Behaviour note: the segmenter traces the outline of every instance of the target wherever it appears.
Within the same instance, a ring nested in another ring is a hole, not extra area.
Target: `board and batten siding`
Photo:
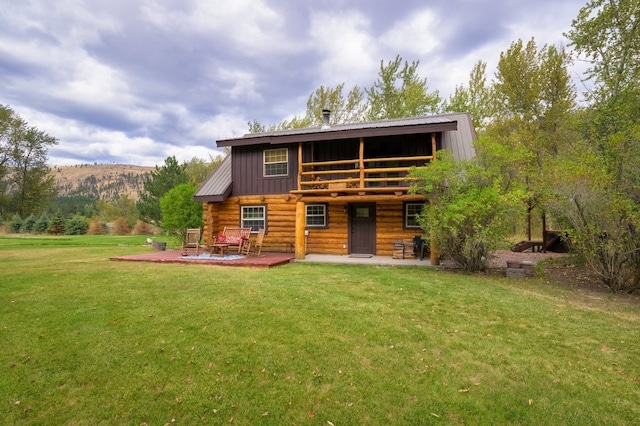
[[[233,184],[232,193],[237,196],[252,195],[257,194],[261,195],[274,194],[285,194],[297,187],[297,175],[298,171],[297,150],[297,145],[266,145],[234,147],[234,153],[232,157],[232,180]],[[276,149],[280,148],[288,148],[288,176],[268,177],[264,177],[264,160],[263,153],[265,149]]]
[[[265,206],[267,214],[267,232],[263,241],[263,252],[293,252],[295,241],[295,224],[296,200],[294,196],[281,195],[230,197],[222,203],[204,203],[204,242],[210,244],[212,237],[223,231],[225,226],[237,228],[240,224],[240,206]],[[327,205],[328,224],[326,228],[307,227],[306,253],[347,255],[349,246],[348,235],[349,225],[348,216],[345,212],[346,203],[335,202]],[[409,240],[422,232],[418,229],[404,229],[403,202],[395,201],[380,201],[376,203],[376,255],[391,256],[393,252],[393,241],[398,240]]]

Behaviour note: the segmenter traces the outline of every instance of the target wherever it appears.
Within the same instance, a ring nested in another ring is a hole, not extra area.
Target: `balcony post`
[[[302,190],[301,180],[302,182],[303,162],[303,152],[302,143],[300,142],[298,146],[298,169],[297,184],[298,190]]]
[[[359,145],[359,188],[362,189],[366,186],[364,181],[365,177],[364,162],[364,138],[360,136]]]

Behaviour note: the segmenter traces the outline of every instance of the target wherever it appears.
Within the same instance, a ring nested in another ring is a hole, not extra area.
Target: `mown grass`
[[[8,424],[239,424],[557,424],[633,424],[640,418],[640,308],[606,299],[587,305],[572,301],[571,293],[547,287],[541,279],[521,281],[485,276],[472,276],[417,268],[292,264],[268,270],[217,266],[111,262],[109,256],[148,251],[140,237],[45,237],[41,238],[0,238],[0,342],[0,417]]]

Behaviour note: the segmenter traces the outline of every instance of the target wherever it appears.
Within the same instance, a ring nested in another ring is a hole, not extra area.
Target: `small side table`
[[[210,255],[214,255],[216,251],[218,252],[220,256],[226,256],[228,253],[228,249],[230,245],[231,244],[225,243],[215,243],[210,245]]]

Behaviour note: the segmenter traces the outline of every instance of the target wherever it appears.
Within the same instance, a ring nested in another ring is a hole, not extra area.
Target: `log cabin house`
[[[366,254],[392,256],[395,240],[410,239],[423,233],[415,218],[426,201],[423,195],[410,194],[406,177],[411,166],[422,166],[433,160],[436,150],[449,149],[457,160],[469,159],[476,155],[473,146],[475,135],[470,115],[466,113],[435,115],[370,122],[329,125],[329,111],[324,110],[324,122],[321,127],[250,134],[241,137],[216,141],[218,147],[229,147],[231,152],[195,193],[194,201],[203,202],[204,228],[204,241],[208,241],[225,227],[252,227],[254,232],[265,227],[264,251],[281,252],[295,252],[296,258],[303,259],[306,254]],[[432,263],[438,259],[432,251]]]

